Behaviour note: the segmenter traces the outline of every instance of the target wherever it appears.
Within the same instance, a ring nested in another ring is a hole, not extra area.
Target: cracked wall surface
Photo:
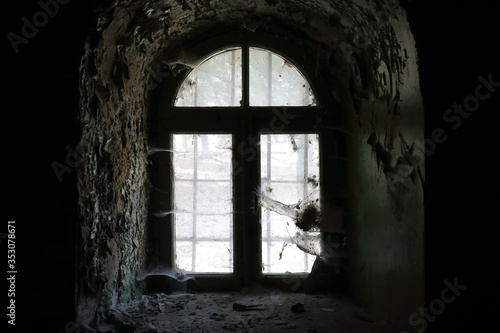
[[[424,129],[415,44],[404,12],[396,1],[388,0],[327,1],[273,0],[223,1],[182,0],[140,1],[112,1],[99,9],[100,17],[86,42],[80,70],[81,107],[80,116],[82,135],[79,147],[83,156],[78,179],[80,217],[77,283],[77,318],[80,323],[93,325],[118,303],[134,299],[144,291],[143,283],[137,280],[147,267],[148,204],[150,190],[148,174],[150,102],[147,97],[163,82],[196,63],[200,56],[178,46],[187,38],[216,29],[238,29],[267,32],[284,28],[316,48],[316,76],[311,79],[328,92],[335,105],[317,123],[331,130],[331,155],[324,157],[331,159],[336,180],[325,192],[330,206],[324,207],[322,232],[346,234],[348,241],[349,268],[354,294],[361,302],[402,323],[423,303],[424,287],[423,246],[423,186],[425,177],[421,145]]]

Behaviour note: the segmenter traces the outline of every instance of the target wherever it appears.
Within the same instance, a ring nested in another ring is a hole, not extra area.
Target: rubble
[[[295,313],[298,313],[305,312],[305,309],[304,304],[299,302],[299,303],[294,304],[291,308],[291,311]]]
[[[233,310],[240,311],[246,311],[259,310],[263,310],[265,309],[263,305],[261,304],[248,304],[234,303],[233,306]]]
[[[145,295],[125,303],[119,303],[101,318],[95,330],[87,326],[83,332],[149,333],[154,332],[162,333],[173,332],[219,332],[223,331],[234,332],[274,332],[284,330],[288,332],[305,332],[309,331],[328,332],[333,328],[339,331],[346,327],[351,327],[351,332],[394,332],[388,323],[368,313],[364,308],[354,304],[347,296],[328,294],[283,293],[277,290],[254,289],[250,292],[226,293],[206,293],[171,295],[161,293]],[[304,314],[307,307],[307,315]]]

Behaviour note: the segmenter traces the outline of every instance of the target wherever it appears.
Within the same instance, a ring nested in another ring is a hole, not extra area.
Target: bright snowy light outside
[[[173,158],[174,180],[174,212],[176,247],[176,268],[190,272],[200,272],[229,273],[233,271],[233,235],[232,166],[231,135],[225,134],[195,135],[173,134],[174,149]]]
[[[272,135],[261,135],[261,190],[264,195],[272,199],[287,205],[292,205],[309,202],[318,204],[319,194],[319,149],[318,136],[314,134],[274,134]],[[262,207],[262,245],[263,273],[289,273],[309,272],[316,257],[300,250],[293,241],[293,237],[305,233],[297,227],[292,218],[283,214],[279,214],[269,209]],[[314,232],[309,232],[308,235],[314,235]]]

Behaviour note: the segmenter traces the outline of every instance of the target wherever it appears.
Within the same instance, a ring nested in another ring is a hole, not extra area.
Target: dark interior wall
[[[146,243],[148,211],[147,150],[145,116],[145,98],[141,90],[136,68],[139,59],[124,59],[124,46],[119,40],[127,31],[132,17],[129,12],[117,10],[110,22],[106,22],[105,27],[98,28],[99,40],[95,46],[93,36],[88,39],[81,65],[81,84],[80,119],[82,134],[78,149],[82,157],[78,167],[78,181],[80,221],[77,278],[77,306],[78,322],[89,324],[99,307],[108,308],[135,297],[138,289],[137,274],[143,270],[146,258]]]
[[[351,256],[352,263],[353,292],[357,299],[370,307],[374,311],[394,320],[398,326],[410,330],[408,316],[425,303],[424,225],[424,186],[425,181],[424,117],[417,64],[417,50],[405,16],[402,12],[396,21],[391,21],[395,39],[387,35],[385,44],[398,41],[387,52],[389,56],[385,55],[369,60],[382,82],[386,82],[383,93],[359,104],[359,130],[355,139],[356,165],[351,188],[353,192],[352,226],[348,236],[352,247]],[[378,60],[381,64],[372,65]]]
[[[316,63],[326,89],[337,105],[335,110],[328,110],[324,121],[335,128],[334,140],[346,149],[333,150],[335,141],[326,141],[327,151],[339,166],[335,184],[345,196],[341,208],[347,212],[352,265],[353,289],[359,301],[397,322],[404,322],[403,315],[423,304],[423,203],[420,174],[402,175],[400,163],[411,165],[409,151],[415,141],[423,139],[423,113],[419,91],[415,48],[402,7],[391,1],[377,3],[363,2],[357,4],[343,1],[281,2],[258,1],[248,2],[162,1],[156,3],[136,2],[118,2],[100,13],[99,23],[87,40],[81,68],[81,117],[82,135],[79,147],[83,158],[79,166],[78,190],[81,219],[77,295],[77,320],[90,325],[97,315],[121,301],[128,301],[143,291],[141,285],[136,283],[137,274],[146,269],[147,261],[148,182],[147,167],[148,156],[147,93],[175,71],[190,65],[185,53],[172,55],[168,47],[185,36],[225,26],[250,31],[265,31],[284,28],[317,46]],[[326,218],[325,231],[336,231],[345,220]],[[325,190],[327,197],[340,196],[333,187]]]
[[[495,81],[500,81],[500,72],[498,62],[500,51],[494,42],[495,26],[498,20],[497,3],[486,1],[445,1],[439,6],[425,2],[410,1],[405,6],[410,17],[410,23],[417,42],[419,68],[425,112],[426,138],[430,139],[437,128],[443,130],[446,139],[426,156],[425,208],[426,212],[425,249],[426,277],[426,309],[433,301],[441,299],[441,294],[446,287],[445,280],[468,286],[453,303],[446,305],[442,313],[425,320],[429,332],[440,332],[451,331],[462,332],[495,330],[496,324],[495,303],[499,296],[498,288],[492,288],[496,274],[495,254],[498,247],[497,235],[489,231],[496,216],[497,195],[491,193],[489,189],[498,187],[498,182],[493,175],[498,164],[487,163],[485,158],[495,147],[498,122],[495,117],[499,108],[500,96],[498,88],[479,104],[477,110],[473,112],[459,124],[443,119],[445,112],[464,103],[469,96],[475,96],[475,91],[480,83],[479,76],[490,77]]]

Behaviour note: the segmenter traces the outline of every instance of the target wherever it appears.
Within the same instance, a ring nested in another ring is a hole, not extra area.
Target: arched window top
[[[311,86],[306,78],[291,61],[269,50],[261,48],[251,47],[248,51],[248,58],[243,57],[244,48],[228,48],[211,55],[205,59],[189,73],[182,83],[177,93],[174,105],[178,107],[234,107],[243,106],[246,99],[249,106],[316,106],[316,100]],[[248,66],[248,79],[246,79],[244,66]],[[248,82],[248,89],[245,89],[246,82]],[[244,58],[249,60],[247,64]]]

